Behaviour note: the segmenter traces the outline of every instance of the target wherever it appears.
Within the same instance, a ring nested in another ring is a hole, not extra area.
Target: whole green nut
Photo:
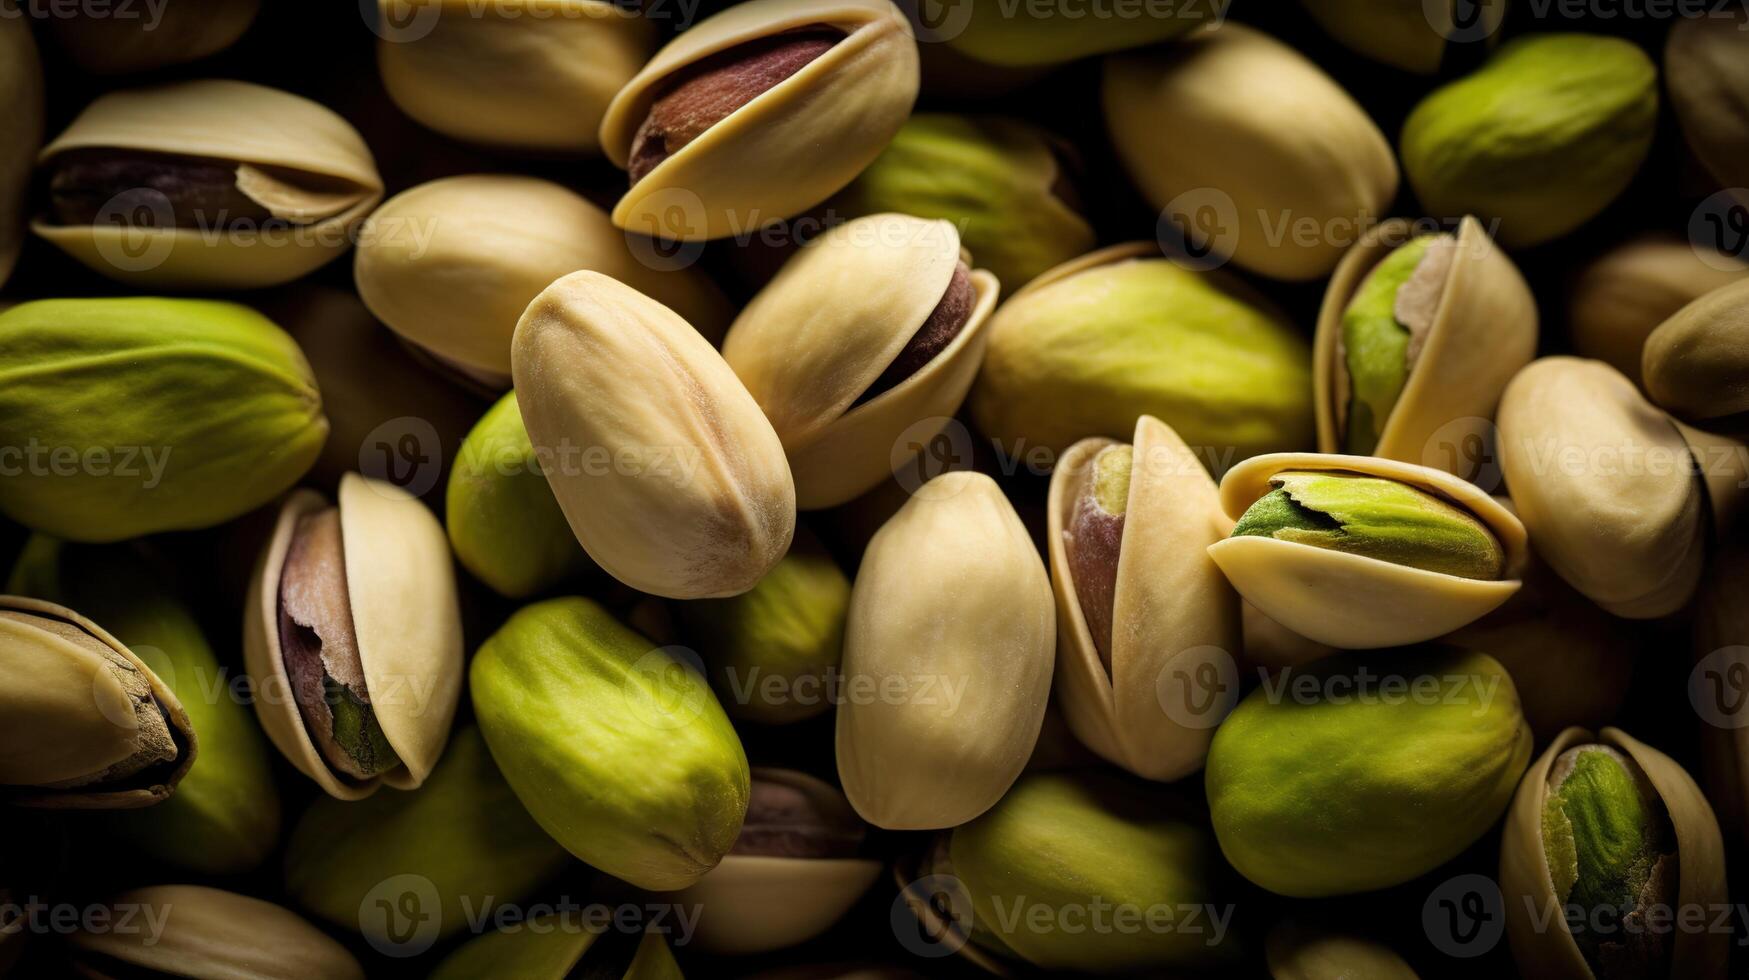
[[[1405,170],[1426,212],[1444,215],[1473,214],[1500,222],[1495,238],[1508,247],[1528,247],[1566,235],[1599,213],[1627,188],[1651,147],[1656,127],[1658,88],[1656,66],[1637,45],[1619,39],[1579,34],[1532,35],[1504,44],[1477,72],[1434,91],[1412,111],[1403,128],[1400,148]]]
[[[663,936],[653,928],[640,932],[591,930],[556,914],[533,919],[523,928],[494,931],[469,942],[444,959],[430,975],[431,980],[476,980],[481,977],[510,976],[531,980],[682,980],[682,974]]]
[[[73,541],[105,542],[165,531],[215,526],[265,503],[295,483],[314,463],[329,430],[310,368],[296,344],[272,322],[242,305],[202,300],[123,298],[37,301],[0,313],[0,457],[16,457],[24,472],[0,482],[0,511],[27,526]]]
[[[1163,16],[1150,12],[1125,16],[1070,15],[1069,9],[1026,4],[1017,8],[972,0],[947,0],[932,14],[931,25],[939,24],[940,37],[929,40],[945,40],[949,47],[977,61],[1004,67],[1047,66],[1174,39],[1217,20],[1225,5],[1211,0],[1192,0],[1172,6],[1170,14]]]
[[[741,743],[703,677],[667,648],[658,648],[586,598],[560,598],[533,604],[517,612],[479,648],[470,669],[472,699],[481,730],[506,781],[542,828],[574,855],[597,868],[648,890],[672,890],[688,886],[714,867],[735,843],[749,803],[750,771]]]
[[[1351,394],[1347,409],[1344,452],[1365,455],[1375,451],[1380,433],[1407,381],[1410,368],[1414,327],[1400,320],[1399,296],[1415,281],[1436,238],[1424,235],[1394,250],[1369,273],[1342,317],[1342,347]]]
[[[1247,878],[1270,891],[1293,897],[1319,897],[1375,890],[1408,881],[1450,860],[1483,835],[1503,813],[1530,758],[1531,738],[1513,682],[1499,663],[1482,653],[1434,647],[1366,655],[1339,654],[1297,671],[1290,670],[1249,694],[1218,728],[1208,758],[1205,781],[1214,830],[1226,859]]]
[[[1642,356],[1642,374],[1647,393],[1657,405],[1687,420],[1713,419],[1749,411],[1749,279],[1721,287],[1688,304],[1656,328],[1647,339]]]

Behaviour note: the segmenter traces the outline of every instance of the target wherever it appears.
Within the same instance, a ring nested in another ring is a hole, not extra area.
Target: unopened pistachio
[[[44,86],[41,63],[28,20],[9,7],[0,18],[0,96],[9,108],[0,123],[0,183],[0,287],[8,280],[20,249],[27,217],[27,198],[34,158],[43,138]]]
[[[1749,207],[1749,194],[1743,190],[1749,178],[1749,80],[1749,16],[1742,8],[1720,8],[1706,17],[1679,17],[1669,32],[1664,52],[1672,105],[1691,150],[1722,188],[1735,190],[1742,207]]]
[[[83,70],[101,75],[141,72],[205,58],[230,48],[253,24],[262,0],[208,0],[202,3],[165,2],[145,16],[126,16],[123,10],[88,8],[63,11],[42,19],[58,43]]]
[[[1749,411],[1749,281],[1739,281],[1705,294],[1673,314],[1647,337],[1642,359],[1642,371],[1647,392],[1656,404],[1691,422],[1719,418]]]
[[[1641,371],[1645,342],[1653,331],[1678,311],[1704,295],[1749,276],[1749,264],[1709,246],[1670,234],[1652,233],[1632,238],[1588,262],[1575,280],[1568,301],[1568,335],[1576,353],[1608,363],[1632,381],[1643,386]]]

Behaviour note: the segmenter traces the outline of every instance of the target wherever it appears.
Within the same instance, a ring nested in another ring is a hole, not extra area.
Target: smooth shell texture
[[[1145,415],[1136,423],[1128,499],[1114,595],[1111,668],[1108,674],[1084,616],[1069,561],[1066,528],[1092,474],[1092,461],[1102,449],[1117,443],[1099,437],[1078,442],[1060,459],[1052,475],[1048,508],[1049,557],[1058,618],[1057,656],[1058,698],[1070,727],[1081,741],[1105,758],[1144,778],[1170,781],[1200,769],[1218,718],[1192,726],[1162,705],[1161,683],[1168,676],[1195,676],[1203,664],[1240,653],[1241,641],[1238,597],[1205,550],[1222,538],[1217,487],[1195,455],[1165,424]]]
[[[972,0],[947,0],[928,12],[930,27],[935,27],[949,48],[985,66],[999,66],[1012,69],[1044,67],[1171,40],[1215,20],[1224,10],[1220,4],[1193,0],[1136,13],[1143,8],[1086,10],[983,3]]]
[[[841,224],[808,243],[744,309],[725,338],[723,355],[771,423],[784,446],[795,481],[798,506],[808,510],[834,506],[868,491],[929,441],[911,427],[936,417],[945,427],[971,387],[983,355],[989,315],[996,305],[997,284],[989,272],[973,271],[974,305],[968,320],[946,349],[901,383],[862,404],[855,404],[912,338],[942,300],[960,257],[960,238],[953,224],[883,213]],[[898,446],[901,435],[916,436],[914,448]]]
[[[1417,980],[1417,974],[1399,955],[1389,948],[1371,940],[1345,933],[1315,931],[1297,922],[1285,921],[1270,931],[1265,948],[1270,980]]]
[[[152,533],[213,527],[264,504],[296,482],[314,462],[329,432],[319,393],[303,354],[289,337],[272,323],[246,307],[209,300],[129,299],[38,300],[0,313],[0,447],[16,448],[20,473],[0,482],[0,511],[30,527],[75,541],[113,541]]]
[[[1708,293],[1679,310],[1650,334],[1644,347],[1642,365],[1646,391],[1656,404],[1687,419],[1710,419],[1749,411],[1749,281],[1740,281]]]
[[[1749,277],[1749,264],[1711,248],[1670,234],[1652,233],[1636,237],[1598,257],[1579,273],[1568,300],[1568,335],[1576,354],[1607,362],[1636,384],[1642,384],[1641,369],[1645,340],[1657,327],[1689,303],[1714,290]]]
[[[872,538],[854,581],[842,668],[847,686],[836,715],[836,762],[846,795],[862,818],[880,828],[905,830],[953,827],[979,815],[1000,799],[1023,769],[1041,729],[1050,689],[1056,621],[1049,580],[1028,533],[994,481],[980,473],[948,472],[926,483]]]
[[[601,125],[601,145],[610,161],[627,168],[632,140],[668,78],[709,56],[753,40],[819,24],[847,33],[823,55],[705,131],[638,181],[618,203],[611,216],[616,227],[673,240],[692,241],[743,234],[806,211],[845,186],[880,153],[911,112],[919,84],[917,46],[904,15],[887,0],[753,0],[716,13],[670,42],[615,96]]]
[[[1448,45],[1447,24],[1435,24],[1431,19],[1433,11],[1441,8],[1423,0],[1301,0],[1301,4],[1328,34],[1352,51],[1393,67],[1423,75],[1432,75],[1438,72]],[[1466,30],[1482,31],[1491,36],[1505,15],[1505,2],[1489,2],[1475,5],[1481,17],[1474,25],[1465,25]],[[1456,0],[1443,0],[1448,19]]]
[[[1657,618],[1683,607],[1696,588],[1704,563],[1705,492],[1696,478],[1685,437],[1618,372],[1601,362],[1561,356],[1541,358],[1522,370],[1508,387],[1499,410],[1499,458],[1512,498],[1543,559],[1572,586],[1611,613],[1628,618]]]
[[[596,0],[500,0],[484,6],[469,0],[439,0],[415,6],[415,19],[434,18],[417,39],[383,38],[377,44],[377,64],[385,89],[398,107],[423,125],[457,139],[515,149],[585,153],[599,151],[598,130],[611,98],[637,73],[655,47],[654,22],[613,4]],[[397,10],[397,0],[379,0],[386,17]]]
[[[1665,62],[1671,101],[1691,150],[1724,188],[1740,188],[1749,183],[1749,70],[1749,17],[1742,8],[1721,7],[1705,17],[1679,17],[1666,38]]]
[[[513,347],[513,369],[521,412],[533,446],[557,460],[545,474],[580,544],[602,568],[634,589],[672,598],[731,596],[750,589],[788,550],[795,524],[795,492],[781,441],[756,402],[715,349],[671,309],[625,285],[594,272],[578,272],[554,282],[529,307],[518,326]]]
[[[236,893],[192,885],[161,885],[125,892],[113,900],[115,922],[128,915],[142,923],[135,928],[77,932],[69,940],[76,957],[93,956],[143,974],[202,977],[248,977],[263,980],[306,980],[315,976],[335,980],[363,980],[364,970],[348,950],[304,919],[278,905]],[[163,925],[161,934],[145,928],[146,916],[127,912],[131,909],[148,912]]]
[[[154,8],[138,8],[145,16],[126,16],[130,8],[91,8],[82,15],[67,16],[63,13],[44,18],[44,24],[80,68],[99,75],[140,72],[201,59],[227,49],[244,34],[256,18],[262,0],[207,0],[199,4],[166,3]]]
[[[431,975],[431,980],[477,980],[482,977],[510,976],[528,980],[567,980],[576,976],[595,976],[595,964],[584,959],[593,946],[626,939],[567,926],[566,919],[548,921],[536,918],[523,928],[491,932],[467,943],[442,961]],[[645,931],[625,972],[601,973],[619,980],[682,980],[682,975],[662,934],[652,929]]]
[[[10,8],[0,20],[0,96],[8,107],[0,123],[0,189],[0,287],[8,280],[22,244],[27,215],[29,187],[36,154],[43,138],[44,86],[41,63],[28,20]]]
[[[1472,216],[1461,221],[1455,254],[1434,317],[1371,455],[1448,470],[1462,478],[1472,479],[1484,461],[1468,450],[1469,441],[1486,437],[1502,392],[1515,373],[1534,358],[1538,334],[1537,305],[1521,273]],[[1411,224],[1395,218],[1373,230],[1342,259],[1326,293],[1318,319],[1313,371],[1319,450],[1339,452],[1345,408],[1339,404],[1347,387],[1336,375],[1346,372],[1340,344],[1343,314],[1369,272],[1412,234]]]
[[[1116,56],[1106,62],[1102,93],[1105,116],[1119,158],[1154,208],[1166,208],[1182,195],[1227,202],[1237,225],[1207,244],[1249,271],[1284,280],[1309,280],[1330,272],[1358,229],[1379,218],[1396,193],[1400,174],[1388,142],[1365,112],[1339,85],[1307,58],[1268,35],[1236,23],[1227,23],[1173,45],[1141,54]],[[1309,237],[1293,230],[1301,225],[1319,229]],[[1188,231],[1202,232],[1202,224],[1191,222]]]
[[[1253,458],[1230,471],[1221,483],[1221,506],[1233,521],[1270,490],[1270,479],[1285,470],[1344,471],[1405,482],[1470,512],[1493,533],[1506,553],[1505,574],[1497,581],[1468,579],[1290,541],[1254,536],[1224,538],[1207,549],[1240,594],[1281,626],[1312,640],[1349,651],[1401,645],[1435,639],[1481,617],[1509,599],[1521,586],[1517,577],[1527,559],[1526,529],[1512,513],[1473,485],[1442,470],[1374,457],[1289,453]]]
[[[1561,927],[1564,911],[1555,893],[1544,848],[1543,817],[1550,769],[1564,750],[1577,745],[1598,743],[1614,747],[1640,767],[1661,798],[1675,828],[1678,866],[1678,891],[1664,915],[1692,916],[1695,909],[1715,910],[1727,902],[1723,840],[1711,807],[1690,775],[1667,755],[1613,728],[1604,728],[1599,737],[1574,727],[1562,733],[1530,767],[1519,786],[1503,830],[1499,881],[1505,901],[1507,931],[1514,957],[1523,974],[1555,980],[1592,980],[1593,974],[1568,929]],[[1724,978],[1732,944],[1728,930],[1673,928],[1669,934],[1673,947],[1669,976],[1713,980]],[[1545,915],[1553,915],[1554,929],[1543,925]]]

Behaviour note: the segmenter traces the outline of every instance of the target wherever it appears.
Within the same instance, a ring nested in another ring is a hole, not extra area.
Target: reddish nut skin
[[[970,280],[970,269],[962,262],[957,264],[947,289],[939,303],[885,370],[858,399],[858,404],[868,401],[894,387],[915,374],[947,348],[969,322],[977,297]]]
[[[1111,671],[1115,591],[1127,513],[1128,467],[1131,446],[1112,446],[1093,457],[1093,477],[1076,503],[1066,531],[1066,553],[1075,592],[1096,649],[1109,676]]]
[[[236,164],[222,160],[127,150],[101,148],[66,152],[56,159],[50,179],[51,210],[57,223],[70,226],[93,224],[104,218],[107,209],[125,206],[130,213],[138,204],[150,208],[152,199],[142,196],[154,192],[169,203],[174,228],[228,228],[243,225],[259,226],[274,219],[271,213],[236,187]],[[141,195],[138,199],[121,197],[130,193]]]

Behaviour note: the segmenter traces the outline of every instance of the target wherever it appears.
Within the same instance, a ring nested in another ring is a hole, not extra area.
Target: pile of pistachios
[[[1749,6],[1504,0],[939,0],[153,0],[0,0],[0,977],[884,980],[1048,976],[1724,980],[1749,966],[1749,327]]]

